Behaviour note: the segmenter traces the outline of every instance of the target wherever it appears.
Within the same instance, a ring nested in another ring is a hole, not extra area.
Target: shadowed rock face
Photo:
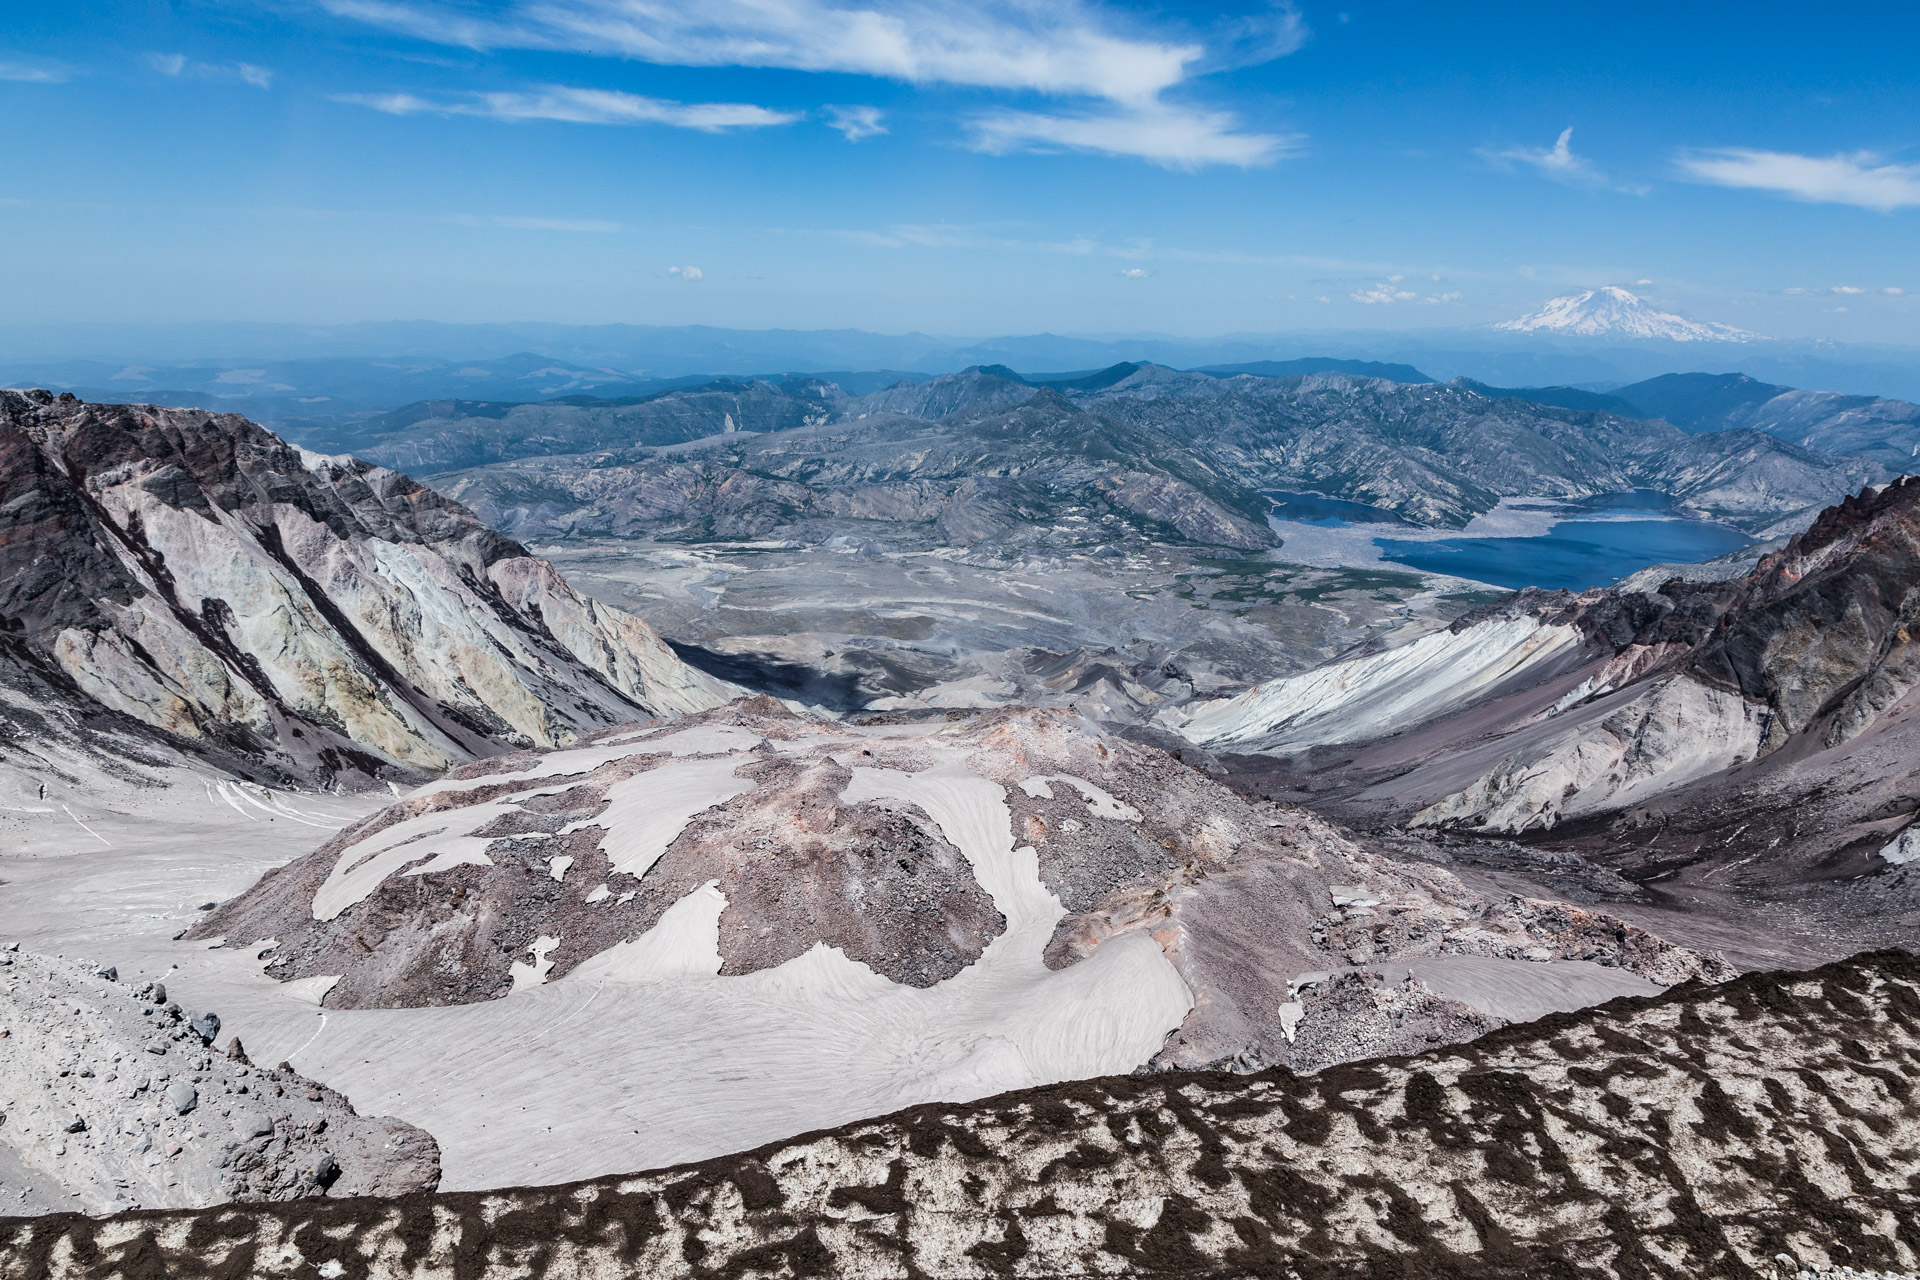
[[[47,686],[59,701],[124,725],[135,721],[164,743],[220,762],[239,761],[276,780],[328,780],[344,775],[419,774],[516,746],[549,745],[606,724],[717,705],[725,689],[681,664],[643,622],[575,595],[551,567],[479,523],[469,511],[402,476],[357,461],[303,453],[240,417],[135,406],[97,406],[39,393],[0,392],[0,677],[11,687]]]
[[[1354,1063],[1309,1076],[1188,1074],[1104,1078],[1015,1093],[967,1105],[930,1105],[678,1169],[546,1188],[322,1203],[232,1206],[214,1212],[14,1220],[0,1230],[0,1263],[13,1275],[191,1278],[217,1275],[383,1277],[520,1276],[574,1280],[621,1276],[1281,1276],[1686,1277],[1766,1273],[1782,1251],[1808,1263],[1908,1269],[1920,1264],[1911,1186],[1919,1175],[1920,963],[1904,952],[1879,952],[1806,973],[1763,973],[1545,1019],[1421,1056]]]

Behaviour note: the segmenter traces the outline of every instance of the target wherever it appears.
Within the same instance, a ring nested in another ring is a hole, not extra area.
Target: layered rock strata
[[[641,620],[576,595],[549,565],[483,526],[469,511],[403,476],[356,460],[299,451],[241,417],[142,406],[94,406],[43,392],[0,392],[0,678],[12,687],[44,686],[97,719],[141,725],[156,742],[282,783],[359,776],[417,776],[514,747],[553,745],[608,724],[711,707],[726,700],[727,687],[683,665]]]

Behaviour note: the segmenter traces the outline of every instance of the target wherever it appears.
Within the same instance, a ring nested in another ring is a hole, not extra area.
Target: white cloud
[[[28,83],[63,83],[68,77],[62,68],[40,65],[31,65],[13,62],[0,62],[0,81]]]
[[[1814,296],[1823,297],[1831,295],[1852,296],[1866,295],[1875,292],[1889,296],[1902,296],[1907,291],[1897,286],[1888,286],[1875,290],[1865,287],[1849,285],[1839,285],[1820,288],[1798,287],[1788,287],[1780,291],[1787,296]]]
[[[1141,268],[1127,268],[1118,272],[1119,276],[1126,279],[1145,279],[1152,275],[1151,271]]]
[[[1699,181],[1734,188],[1761,190],[1808,202],[1848,204],[1885,213],[1920,205],[1920,166],[1885,163],[1880,156],[1866,151],[1822,157],[1740,148],[1726,148],[1683,155],[1677,162],[1683,173]]]
[[[703,279],[703,272],[698,266],[669,266],[668,274],[687,281],[698,281]]]
[[[1479,154],[1486,159],[1504,167],[1520,164],[1528,166],[1549,179],[1569,185],[1593,187],[1608,187],[1628,194],[1645,195],[1648,188],[1634,184],[1617,185],[1586,158],[1574,152],[1571,147],[1572,127],[1566,127],[1560,134],[1551,148],[1519,147],[1496,151],[1481,149]]]
[[[790,124],[804,117],[800,113],[780,112],[749,104],[719,103],[683,103],[614,91],[551,86],[535,92],[501,92],[469,94],[458,98],[431,99],[406,93],[336,95],[336,99],[395,115],[429,114],[474,116],[508,121],[549,120],[577,123],[621,125],[656,123],[709,132]]]
[[[1463,295],[1457,291],[1435,294],[1422,295],[1416,291],[1401,287],[1406,277],[1401,274],[1395,274],[1382,281],[1363,289],[1353,291],[1349,296],[1354,301],[1370,305],[1390,305],[1404,303],[1431,305],[1459,301]]]
[[[881,124],[882,114],[879,109],[871,106],[827,106],[829,125],[842,133],[849,142],[859,141],[866,138],[888,133],[887,129]]]
[[[149,53],[148,62],[158,72],[169,77],[211,80],[237,81],[262,89],[270,89],[273,73],[270,69],[244,62],[213,64],[192,60],[181,54]]]
[[[1172,168],[1193,169],[1214,163],[1245,167],[1266,163],[1302,149],[1302,136],[1237,132],[1237,121],[1230,113],[1190,109],[1156,102],[1147,107],[1071,115],[1008,111],[979,116],[970,122],[975,149],[995,155],[1015,151],[1077,150],[1140,158]]]
[[[1307,29],[1292,6],[1278,3],[1258,17],[1217,24],[1208,31],[1149,24],[1147,18],[1083,0],[636,0],[515,0],[484,14],[444,0],[321,0],[331,12],[442,43],[480,49],[506,47],[566,50],[672,65],[766,67],[869,75],[913,83],[938,83],[1094,100],[1105,107],[1058,112],[1006,111],[970,120],[976,147],[989,152],[1067,148],[1141,158],[1176,167],[1261,164],[1293,151],[1296,139],[1240,131],[1233,115],[1171,104],[1163,95],[1205,71],[1269,61],[1299,48]],[[879,117],[833,117],[851,140]]]
[[[1573,128],[1569,127],[1562,131],[1551,148],[1515,148],[1494,152],[1482,152],[1491,159],[1523,163],[1557,181],[1597,185],[1605,180],[1588,160],[1572,152],[1570,144]]]
[[[1649,278],[1641,278],[1634,281],[1635,287],[1642,287],[1655,285],[1655,281]]]
[[[1129,34],[1105,12],[1075,0],[1046,5],[1015,0],[870,0],[867,4],[817,0],[521,0],[485,17],[449,5],[401,0],[322,0],[333,13],[409,32],[437,42],[477,48],[524,47],[607,54],[669,65],[752,66],[863,74],[910,81],[1081,94],[1142,101],[1179,82],[1206,51],[1200,43]]]

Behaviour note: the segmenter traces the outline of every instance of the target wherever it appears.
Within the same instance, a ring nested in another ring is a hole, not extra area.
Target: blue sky
[[[49,320],[533,320],[994,333],[1217,333],[1481,325],[1582,286],[1619,283],[1684,313],[1783,337],[1920,343],[1920,82],[1910,64],[1920,25],[1912,6],[1394,4],[1133,6],[1011,0],[155,0],[11,3],[0,6],[0,266]]]

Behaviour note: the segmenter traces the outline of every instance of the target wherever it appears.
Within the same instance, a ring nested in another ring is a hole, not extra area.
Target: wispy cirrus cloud
[[[1821,156],[1741,148],[1724,148],[1685,153],[1675,162],[1682,173],[1696,181],[1733,188],[1765,191],[1805,202],[1845,204],[1885,213],[1920,205],[1920,165],[1892,164],[1876,153],[1864,151]]]
[[[761,67],[868,75],[918,84],[943,84],[1083,100],[1073,111],[984,111],[967,122],[974,146],[983,151],[1072,149],[1139,158],[1182,168],[1265,163],[1295,150],[1295,139],[1246,130],[1231,112],[1195,108],[1168,97],[1199,73],[1271,60],[1296,50],[1306,38],[1306,26],[1291,5],[1277,4],[1255,15],[1203,28],[1159,22],[1084,0],[580,0],[517,0],[483,13],[443,0],[321,0],[332,13],[456,47],[564,50],[671,65]],[[852,139],[862,126],[834,121]]]
[[[1860,296],[1876,292],[1888,296],[1904,296],[1906,292],[1904,288],[1897,286],[1884,286],[1876,290],[1867,287],[1852,285],[1836,285],[1824,287],[1788,287],[1781,290],[1784,296],[1825,296],[1829,295]]]
[[[841,132],[849,142],[853,142],[888,133],[887,128],[882,123],[882,112],[873,106],[830,106],[826,107],[829,126]]]
[[[1135,157],[1172,168],[1193,169],[1208,165],[1255,166],[1298,152],[1304,148],[1305,136],[1242,132],[1231,113],[1199,110],[1156,103],[1144,107],[1071,114],[1007,111],[978,115],[970,123],[974,148],[993,155],[1019,151],[1074,150]]]
[[[548,86],[532,92],[492,92],[443,97],[428,97],[407,93],[335,95],[335,100],[360,105],[392,115],[470,116],[507,121],[543,120],[606,125],[660,124],[708,132],[787,125],[804,118],[802,113],[776,111],[747,103],[685,103],[608,90]]]
[[[1567,185],[1612,189],[1632,194],[1646,194],[1647,187],[1630,184],[1617,184],[1588,158],[1573,151],[1571,143],[1574,128],[1566,127],[1558,136],[1554,144],[1547,148],[1516,147],[1500,150],[1480,149],[1477,154],[1500,167],[1526,166],[1542,176]]]
[[[69,77],[65,68],[50,64],[0,60],[0,81],[22,83],[64,83]]]
[[[247,84],[264,90],[271,87],[273,73],[270,69],[246,62],[223,63],[219,64],[197,61],[178,53],[155,53],[148,54],[147,61],[154,70],[172,78],[229,81]]]

